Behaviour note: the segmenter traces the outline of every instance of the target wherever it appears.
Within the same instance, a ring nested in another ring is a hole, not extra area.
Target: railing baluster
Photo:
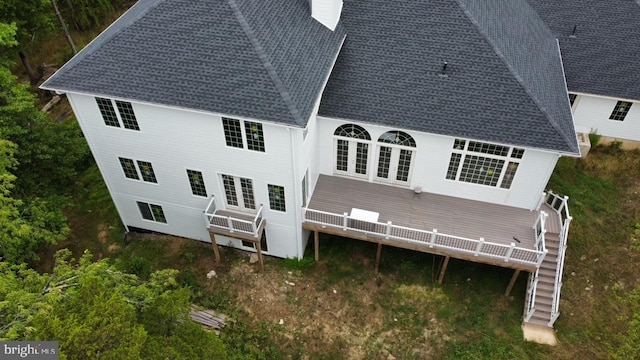
[[[513,252],[515,248],[516,244],[512,242],[510,245],[509,249],[507,251],[506,256],[504,260],[505,262],[509,262],[509,261],[511,258]]]
[[[481,237],[479,241],[476,246],[476,250],[475,251],[474,256],[478,256],[480,252],[481,251],[484,244],[484,238]]]
[[[346,212],[344,212],[343,217],[343,231],[346,231],[347,229],[348,217],[348,213]]]

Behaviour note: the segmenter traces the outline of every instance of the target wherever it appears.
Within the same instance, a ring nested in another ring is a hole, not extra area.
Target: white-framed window
[[[154,172],[152,164],[149,162],[139,160],[135,161],[127,158],[119,157],[119,161],[123,170],[125,177],[129,179],[140,180],[141,177],[143,181],[153,183],[157,183],[157,179]]]
[[[249,211],[251,212],[256,210],[254,191],[252,179],[224,174],[220,174],[224,190],[225,198],[227,207],[245,211]]]
[[[140,212],[143,219],[161,223],[167,223],[167,221],[162,208],[160,205],[152,204],[144,202],[136,201]]]
[[[140,131],[140,129],[132,106],[130,102],[109,99],[105,98],[97,97],[95,99],[104,122],[106,126],[119,127],[123,127],[130,130]],[[119,111],[115,111],[116,107]]]
[[[615,106],[609,118],[611,120],[620,121],[624,121],[632,105],[632,102],[622,101],[618,101]]]
[[[446,179],[472,183],[506,189],[510,189],[512,183],[520,163],[524,155],[524,149],[494,144],[475,141],[470,141],[462,139],[455,139],[451,156],[446,176]]]
[[[378,149],[375,176],[376,180],[388,182],[396,184],[409,184],[411,173],[411,167],[416,144],[415,140],[408,134],[402,131],[394,130],[396,131],[389,131],[381,135],[378,140]]]
[[[265,152],[265,147],[263,127],[261,123],[248,121],[243,121],[236,119],[222,117],[226,145],[231,147],[242,148],[246,148],[249,150],[261,152]]]
[[[207,193],[203,177],[202,172],[194,170],[187,169],[186,171],[190,185],[193,195],[207,197]]]
[[[278,211],[286,212],[286,208],[285,193],[284,187],[281,186],[268,184],[268,189],[270,209]]]
[[[334,132],[334,173],[359,177],[368,177],[368,167],[371,136],[363,127],[355,124],[345,124],[338,127]]]

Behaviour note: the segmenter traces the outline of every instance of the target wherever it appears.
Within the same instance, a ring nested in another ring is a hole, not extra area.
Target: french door
[[[352,176],[361,177],[367,177],[368,171],[369,143],[359,141],[350,139],[343,139],[337,138],[335,141],[335,165],[334,169],[336,173]]]
[[[409,149],[391,146],[379,145],[378,149],[376,165],[375,180],[397,184],[408,185],[410,180],[412,160],[414,156],[414,151]]]
[[[235,176],[221,174],[224,189],[227,208],[253,212],[256,210],[252,180]]]

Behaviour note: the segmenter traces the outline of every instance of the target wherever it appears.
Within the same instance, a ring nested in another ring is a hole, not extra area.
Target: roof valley
[[[237,19],[242,29],[251,43],[263,65],[267,71],[277,90],[283,100],[296,124],[297,124],[303,127],[306,125],[306,121],[302,116],[301,112],[296,105],[290,93],[279,76],[274,66],[269,59],[262,45],[235,0],[227,0],[228,3],[234,15]]]

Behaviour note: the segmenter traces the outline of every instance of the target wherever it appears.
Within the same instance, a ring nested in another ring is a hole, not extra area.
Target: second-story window
[[[151,163],[144,161],[139,161],[135,162],[131,159],[119,157],[119,160],[124,173],[125,177],[136,180],[140,180],[141,177],[145,182],[158,183]]]
[[[265,146],[263,128],[262,124],[256,122],[244,121],[222,117],[226,145],[231,147],[242,148],[246,148],[254,151],[265,152]],[[243,122],[245,126],[241,126]]]
[[[193,195],[199,196],[206,197],[207,195],[202,173],[200,171],[190,170],[186,170]]]
[[[96,97],[96,102],[103,119],[105,125],[115,127],[123,127],[127,129],[139,131],[140,129],[132,106],[130,102],[128,102],[117,100],[113,101],[110,99]],[[118,112],[114,111],[117,107]]]
[[[281,186],[268,184],[268,191],[269,197],[270,209],[279,211],[286,212],[286,205],[285,198],[284,187]]]

